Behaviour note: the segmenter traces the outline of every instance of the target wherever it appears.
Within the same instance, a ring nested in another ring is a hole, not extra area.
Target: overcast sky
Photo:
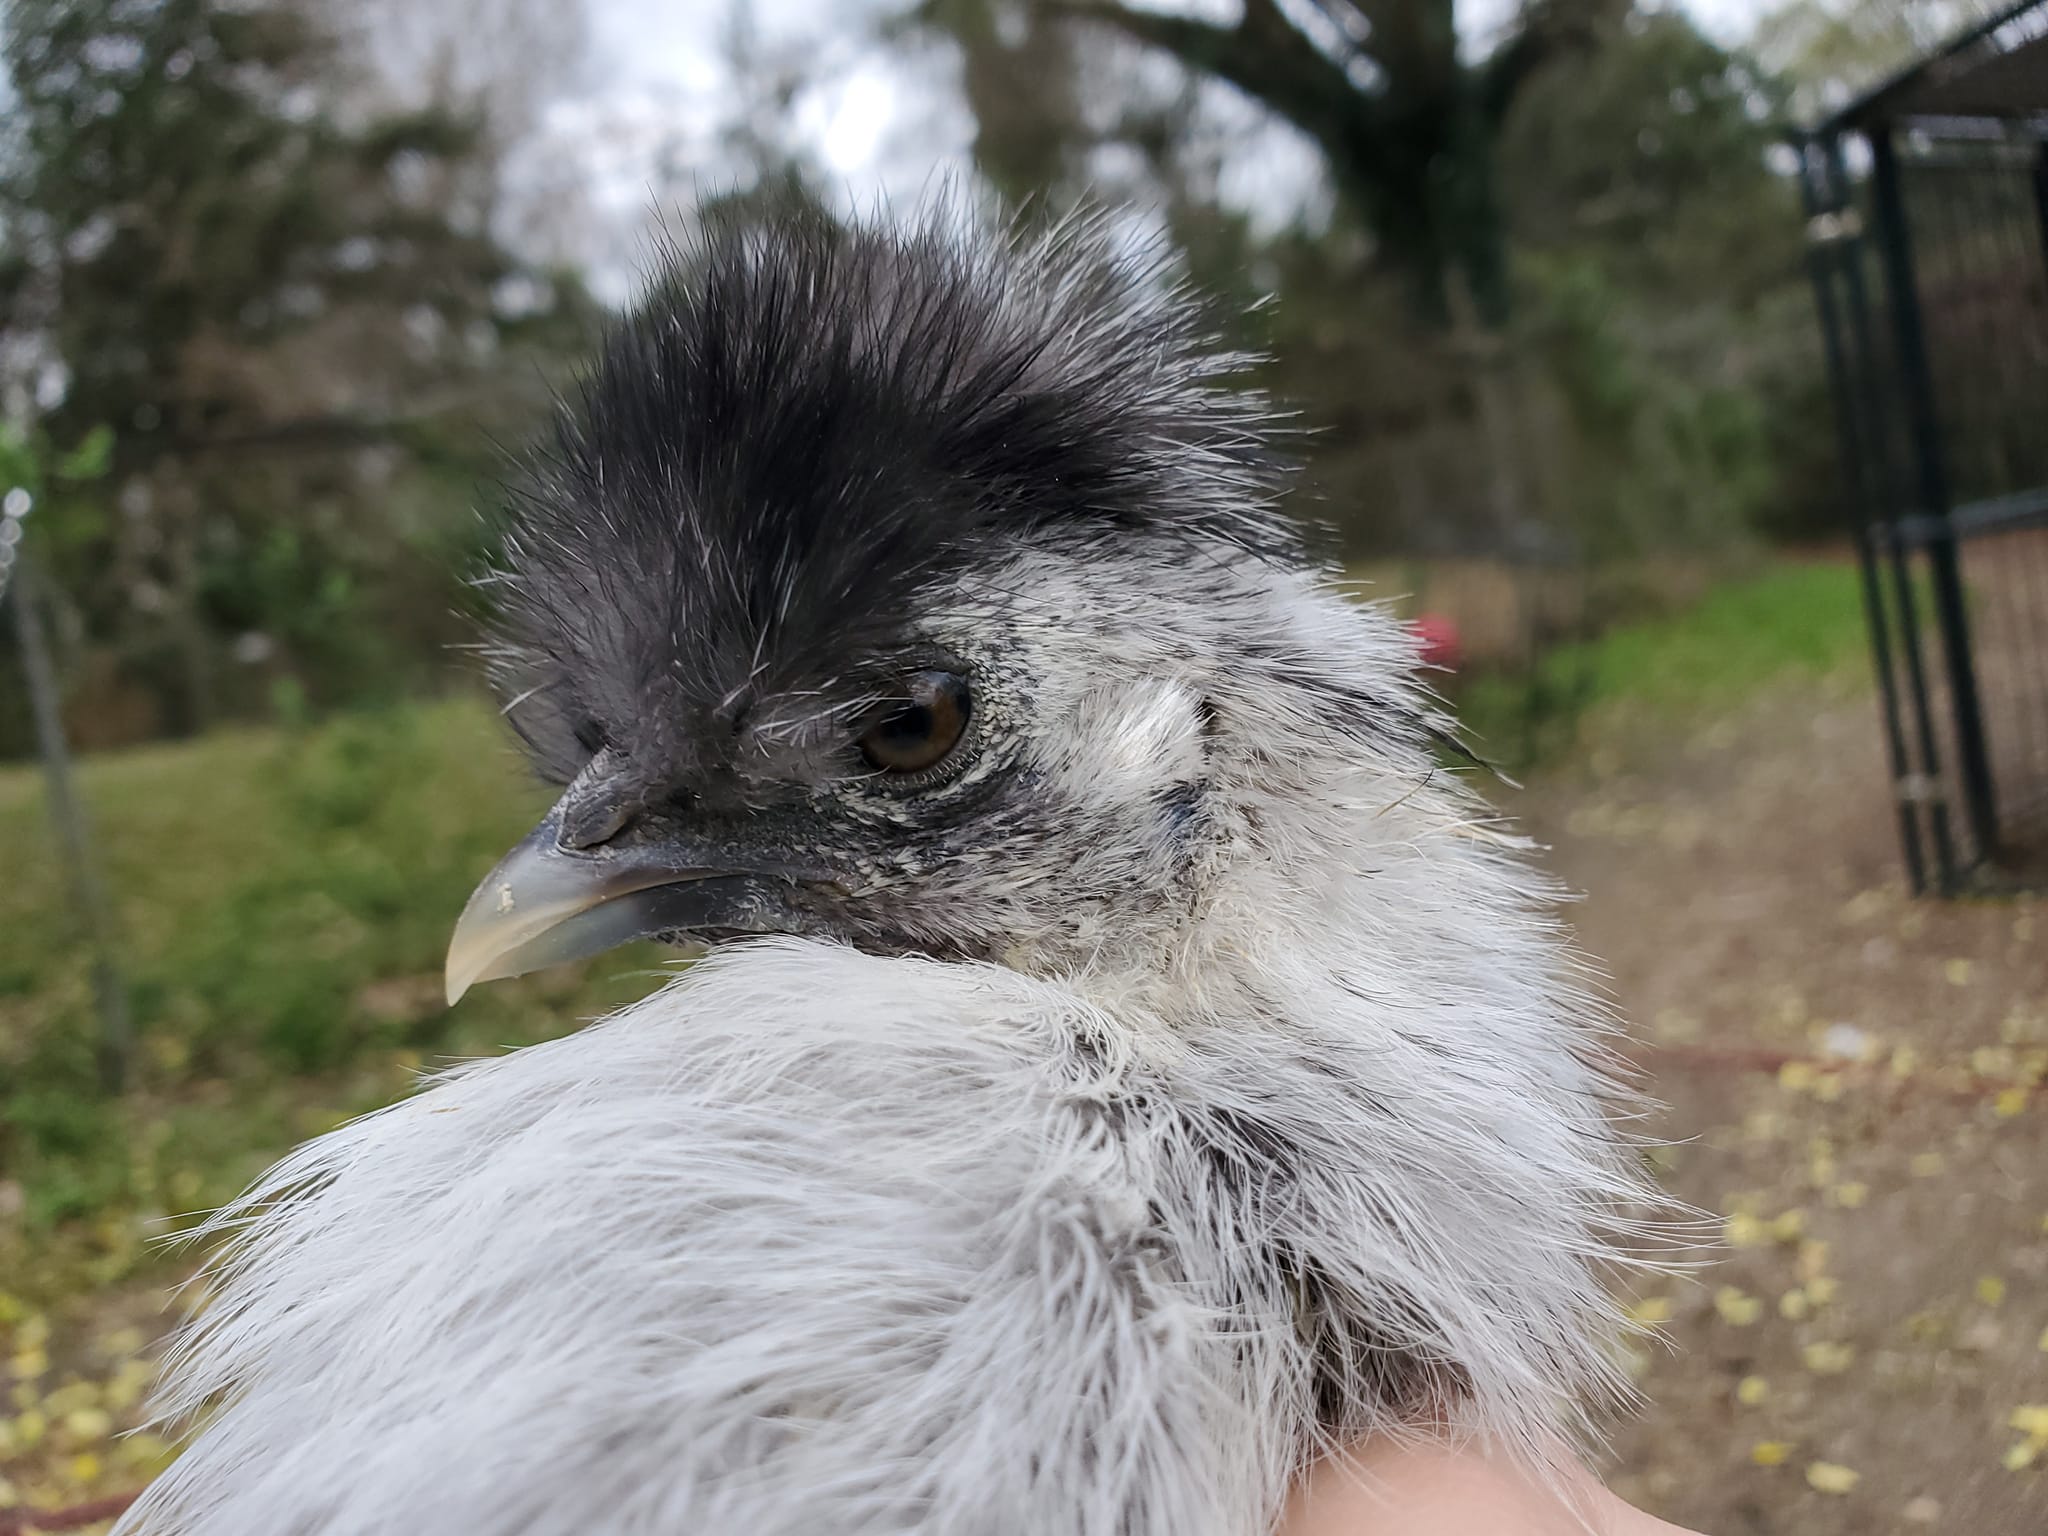
[[[718,145],[733,119],[735,97],[723,40],[730,16],[729,0],[587,0],[594,32],[590,91],[555,105],[535,150],[558,172],[573,164],[591,217],[589,248],[573,254],[594,268],[601,290],[618,298],[637,264],[650,204],[682,189],[661,176],[665,159],[715,183],[738,168],[722,165]],[[762,57],[797,56],[813,84],[796,103],[796,135],[832,179],[841,202],[861,206],[881,195],[910,200],[934,179],[963,171],[972,129],[940,49],[915,58],[874,41],[874,18],[902,7],[902,0],[752,0],[753,23]],[[1277,221],[1289,217],[1318,184],[1313,156],[1283,128],[1259,134],[1254,148],[1223,172],[1221,196]],[[1744,40],[1764,0],[1679,0],[1712,36],[1729,44]],[[1514,0],[1460,0],[1460,29],[1470,38],[1484,38],[1513,12]],[[1237,0],[1134,0],[1166,9],[1234,17]]]

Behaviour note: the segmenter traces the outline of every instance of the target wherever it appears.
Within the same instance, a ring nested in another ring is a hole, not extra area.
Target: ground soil
[[[1709,1213],[1717,1246],[1698,1273],[1672,1282],[1635,1281],[1639,1312],[1662,1333],[1633,1361],[1648,1408],[1617,1420],[1608,1472],[1618,1489],[1659,1515],[1719,1536],[1943,1531],[1986,1536],[2048,1532],[2048,1451],[2012,1425],[2014,1412],[2048,1403],[2048,1034],[2048,904],[2022,898],[1945,902],[1910,899],[1904,886],[1872,699],[1862,687],[1809,683],[1780,689],[1711,724],[1675,732],[1648,719],[1619,725],[1579,761],[1500,797],[1550,847],[1550,865],[1584,896],[1572,913],[1584,946],[1606,964],[1650,1092],[1666,1106],[1652,1123],[1667,1188]]]

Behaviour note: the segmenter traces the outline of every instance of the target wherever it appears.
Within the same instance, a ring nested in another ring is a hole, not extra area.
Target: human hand
[[[1697,1536],[1625,1504],[1574,1461],[1557,1484],[1546,1483],[1532,1471],[1478,1447],[1378,1443],[1318,1464],[1297,1486],[1275,1536]]]

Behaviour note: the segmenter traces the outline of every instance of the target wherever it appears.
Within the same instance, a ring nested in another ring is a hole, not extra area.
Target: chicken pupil
[[[902,751],[926,745],[935,733],[936,723],[933,711],[928,705],[911,703],[903,706],[883,719],[877,730],[878,744],[889,750]]]

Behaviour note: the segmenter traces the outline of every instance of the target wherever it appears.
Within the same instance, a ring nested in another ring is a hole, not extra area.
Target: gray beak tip
[[[445,964],[445,992],[451,1007],[476,983],[511,977],[600,953],[639,938],[710,928],[777,929],[772,893],[758,880],[722,869],[693,850],[658,843],[607,849],[602,855],[564,852],[555,836],[561,813],[559,807],[500,862],[471,895],[452,934]]]

